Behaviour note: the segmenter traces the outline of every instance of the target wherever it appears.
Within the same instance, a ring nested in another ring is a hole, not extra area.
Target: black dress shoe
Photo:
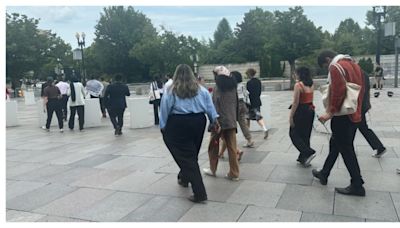
[[[182,186],[183,187],[187,188],[188,186],[188,182],[184,182],[180,179],[178,179],[178,184]]]
[[[341,194],[348,195],[361,196],[365,196],[365,191],[364,187],[360,186],[361,187],[354,187],[350,185],[351,186],[349,186],[345,188],[335,188],[335,191]]]
[[[199,197],[193,195],[188,198],[188,199],[193,202],[195,203],[199,203],[203,202],[207,200],[207,196]]]
[[[315,169],[313,169],[312,172],[313,176],[319,179],[320,183],[323,185],[327,185],[327,177],[323,176],[320,171],[318,171]]]

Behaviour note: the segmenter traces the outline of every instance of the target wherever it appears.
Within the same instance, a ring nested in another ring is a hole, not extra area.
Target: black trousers
[[[101,111],[104,116],[106,115],[106,111],[105,100],[107,98],[102,97],[98,98],[100,99],[100,105]]]
[[[310,140],[315,113],[313,109],[309,105],[305,104],[299,104],[299,105],[295,113],[293,118],[295,126],[292,128],[290,128],[289,134],[292,142],[294,146],[300,151],[299,160],[303,161],[311,155],[316,152],[310,146]]]
[[[108,110],[111,122],[112,122],[114,129],[122,129],[123,125],[123,119],[125,108],[109,108]]]
[[[362,113],[362,120],[360,124],[359,123],[358,128],[361,133],[367,141],[373,150],[383,150],[384,147],[382,143],[373,131],[370,129],[369,128],[367,124],[365,114],[367,113]]]
[[[62,95],[61,106],[63,117],[64,120],[66,120],[67,116],[67,107],[69,96],[65,95]]]
[[[158,116],[159,110],[161,99],[157,99],[153,101],[154,118],[154,124],[157,125],[159,124],[159,114]]]
[[[62,129],[63,127],[63,116],[61,108],[61,100],[57,99],[48,99],[48,101],[46,105],[47,111],[47,115],[46,128],[49,129],[52,119],[53,113],[55,112],[57,117],[58,123],[59,128]]]
[[[334,116],[331,121],[331,125],[332,135],[330,141],[330,147],[328,156],[321,171],[324,176],[328,177],[333,166],[334,165],[339,154],[339,152],[342,156],[347,169],[351,177],[351,184],[356,187],[360,187],[364,182],[361,176],[359,165],[355,152],[353,143],[354,143],[355,134],[358,126],[355,123],[351,122],[348,116]]]
[[[70,106],[70,115],[69,122],[68,124],[70,129],[74,129],[74,123],[76,111],[78,113],[79,123],[79,129],[82,130],[84,125],[84,106],[82,105],[80,106]]]
[[[166,126],[163,133],[163,139],[166,145],[180,169],[178,176],[178,178],[187,183],[191,183],[194,195],[197,197],[202,197],[207,195],[198,163],[198,156],[202,142],[206,123],[206,116],[202,113],[200,114],[174,115],[169,116]]]

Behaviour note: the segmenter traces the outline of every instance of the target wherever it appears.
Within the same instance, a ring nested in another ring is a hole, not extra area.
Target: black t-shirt
[[[261,106],[262,105],[260,97],[261,93],[261,82],[260,80],[256,78],[252,78],[247,82],[246,86],[249,93],[249,97],[251,105],[250,104],[250,108],[257,108]]]
[[[378,67],[375,68],[375,76],[378,77],[382,77],[383,75],[383,68],[378,66]]]
[[[53,85],[49,85],[51,86],[48,86],[44,89],[43,94],[44,97],[48,97],[48,99],[55,99],[59,98],[59,97],[61,94],[59,88]]]

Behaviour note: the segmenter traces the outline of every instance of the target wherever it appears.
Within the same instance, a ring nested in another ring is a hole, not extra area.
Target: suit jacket
[[[127,107],[126,102],[126,96],[130,96],[130,92],[128,87],[127,85],[120,82],[115,82],[115,83],[108,85],[105,92],[104,97],[106,100],[106,104],[107,108],[116,109],[124,109]]]

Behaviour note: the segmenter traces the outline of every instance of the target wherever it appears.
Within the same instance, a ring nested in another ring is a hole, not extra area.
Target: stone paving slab
[[[119,156],[115,155],[103,154],[99,154],[101,155],[93,155],[89,157],[79,160],[73,163],[70,163],[69,166],[88,167],[92,167],[97,166],[104,163],[114,159],[119,158]]]
[[[55,216],[46,216],[44,217],[43,217],[38,220],[35,221],[38,222],[59,222],[57,223],[64,222],[90,222],[90,221],[79,219],[65,217]]]
[[[48,184],[48,183],[39,182],[25,181],[18,181],[14,183],[7,186],[6,193],[6,199],[9,200],[13,199],[13,198],[24,194],[34,190],[42,187]]]
[[[107,186],[121,178],[130,174],[132,172],[128,170],[99,170],[98,172],[92,175],[86,176],[81,178],[76,181],[71,183],[70,185],[73,186],[84,187],[99,188],[103,188]]]
[[[166,176],[164,175],[166,174],[156,174],[152,172],[149,172],[137,171],[123,177],[116,181],[106,186],[105,187],[105,188],[114,190],[132,192],[145,192],[148,186],[156,182]]]
[[[239,222],[299,222],[302,215],[303,214],[299,211],[295,211],[278,209],[272,208],[253,206],[248,206],[244,213],[240,216]]]
[[[113,191],[105,190],[93,189],[85,188],[81,188],[77,190],[42,207],[33,210],[34,212],[43,214],[60,216],[65,217],[72,217],[89,209],[98,202],[104,199],[113,193]]]
[[[278,165],[273,171],[269,177],[267,181],[272,182],[287,183],[292,184],[307,185],[311,185],[313,180],[313,178],[311,174],[310,176],[311,170],[311,168],[305,168],[297,164],[296,166],[291,167]]]
[[[49,182],[48,179],[50,177],[69,170],[71,168],[66,166],[54,165],[48,165],[43,167],[30,171],[32,172],[22,174],[14,177],[15,180],[36,181],[45,182]]]
[[[7,210],[6,213],[6,218],[7,222],[33,222],[37,221],[42,218],[46,216],[46,215],[34,213],[27,212],[14,210]]]
[[[334,214],[339,215],[357,217],[370,219],[385,220],[394,222],[398,222],[399,220],[392,200],[390,194],[386,192],[369,191],[366,193],[368,197],[347,196],[339,194],[335,194],[335,203]]]
[[[122,222],[177,222],[194,204],[186,199],[173,197],[161,196],[156,196],[148,201],[138,208],[120,220]]]
[[[27,211],[31,211],[41,206],[43,206],[52,201],[76,190],[76,188],[68,186],[56,184],[50,184],[16,197],[12,199],[7,201],[6,206],[7,208],[16,210]]]
[[[321,189],[315,188],[311,186],[304,186],[294,185],[288,184],[285,189],[276,207],[282,209],[293,210],[297,211],[310,212],[330,214],[333,214],[334,192],[326,189]]]
[[[116,192],[99,202],[91,206],[90,209],[80,212],[76,213],[71,217],[87,220],[94,221],[111,222],[115,222],[119,220],[149,200],[152,196],[148,195],[133,193],[120,192]]]
[[[59,173],[46,178],[47,181],[51,183],[56,183],[61,184],[68,185],[79,180],[80,179],[93,175],[100,172],[100,170],[98,169],[83,167],[72,167],[64,172]]]
[[[307,212],[303,212],[300,222],[364,222],[367,220],[363,218],[352,217],[335,215],[329,214],[313,213]]]
[[[184,222],[206,222],[210,221],[219,222],[236,222],[247,206],[241,205],[225,203],[213,202],[210,201],[205,204],[197,204],[192,207],[179,221]]]
[[[227,202],[232,203],[243,204],[247,205],[247,204],[259,206],[270,207],[275,208],[287,184],[278,183],[264,182],[259,182],[244,180],[235,192],[228,198]]]

